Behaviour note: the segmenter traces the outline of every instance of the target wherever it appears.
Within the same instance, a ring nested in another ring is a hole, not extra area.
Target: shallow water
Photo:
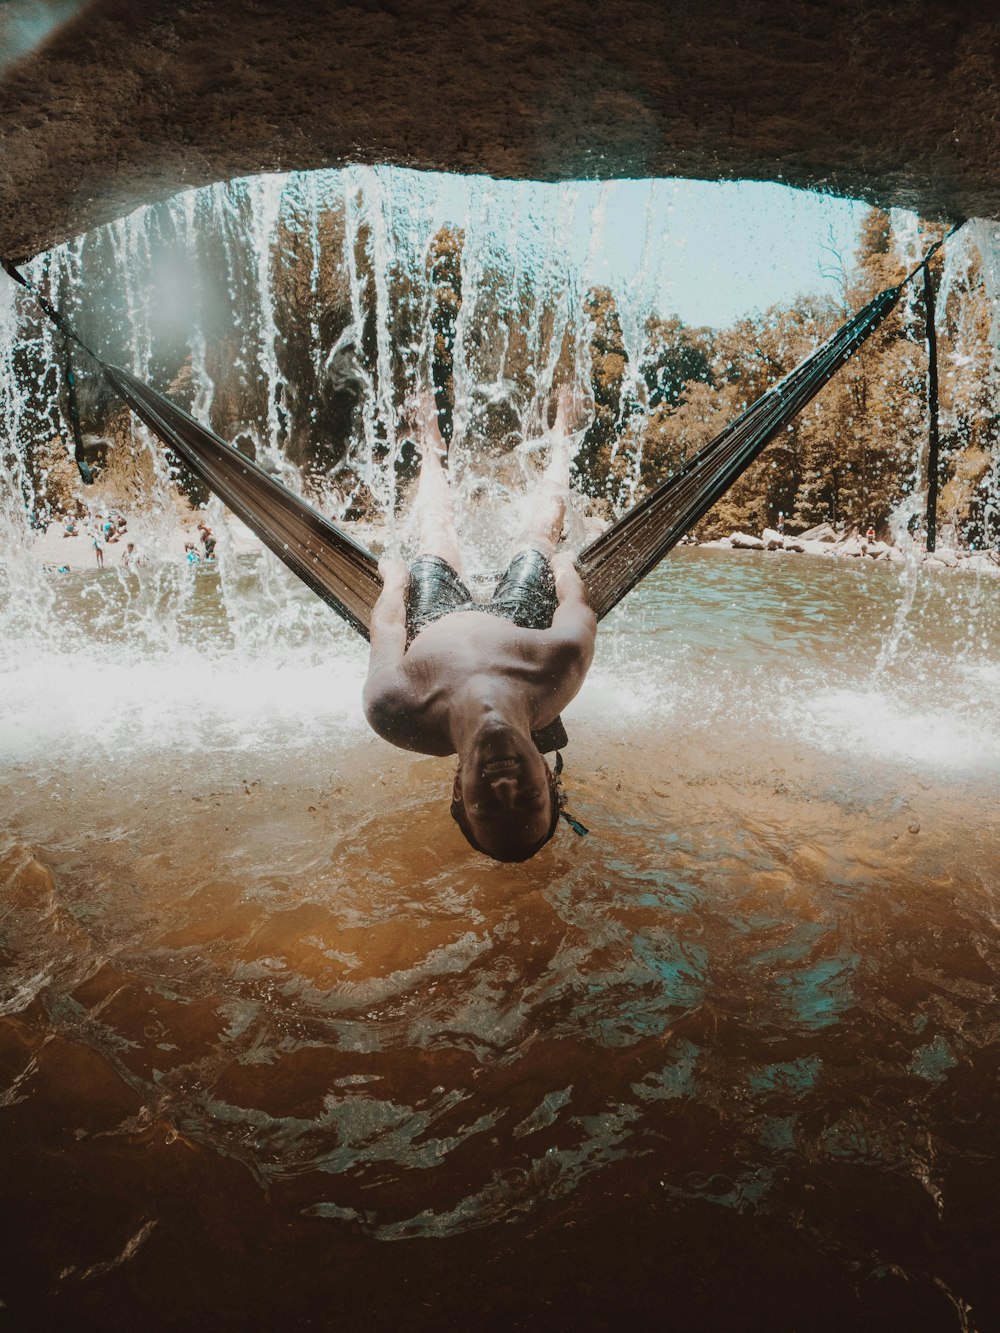
[[[995,1139],[1000,1041],[996,802],[1000,783],[1000,581],[790,557],[679,550],[602,629],[594,672],[567,714],[570,808],[592,831],[584,840],[567,830],[525,867],[496,866],[470,851],[446,814],[452,762],[397,753],[366,731],[359,704],[365,646],[270,563],[64,576],[51,584],[52,616],[4,645],[2,663],[0,880],[3,884],[2,1126],[17,1167],[7,1181],[8,1264],[0,1295],[28,1326],[272,1327],[615,1326],[818,1328],[990,1328],[998,1314],[991,1275],[1000,1167]]]

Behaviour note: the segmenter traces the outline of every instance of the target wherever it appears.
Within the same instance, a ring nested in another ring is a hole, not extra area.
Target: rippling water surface
[[[1000,1180],[996,1134],[1000,1053],[997,798],[1000,781],[1000,583],[847,563],[690,550],[677,552],[602,629],[595,670],[567,716],[570,808],[592,831],[584,840],[565,830],[527,866],[498,866],[472,853],[446,815],[452,762],[397,753],[367,732],[359,706],[365,646],[267,561],[204,569],[68,575],[30,593],[47,614],[30,619],[7,588],[2,662],[0,880],[3,887],[0,1123],[10,1160],[4,1209],[8,1268],[0,1295],[28,1326],[199,1327],[611,1327],[626,1317],[644,1327],[996,1328],[992,1269]]]

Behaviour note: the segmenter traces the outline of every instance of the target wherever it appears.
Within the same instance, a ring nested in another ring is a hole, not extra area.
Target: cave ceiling
[[[765,179],[913,208],[928,218],[996,216],[1000,208],[1000,7],[991,4],[820,0],[660,0],[361,0],[357,3],[284,0],[0,0],[0,254],[18,260],[178,190],[238,175],[373,162],[543,180],[660,176]]]

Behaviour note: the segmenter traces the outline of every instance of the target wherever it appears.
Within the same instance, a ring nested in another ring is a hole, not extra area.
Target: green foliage
[[[432,380],[445,437],[451,438],[459,357],[464,431],[474,448],[498,454],[543,425],[552,386],[587,378],[595,409],[577,456],[577,477],[584,490],[621,508],[671,474],[878,292],[901,281],[911,263],[885,212],[871,208],[862,222],[857,252],[844,262],[840,300],[807,298],[745,318],[724,329],[692,328],[673,316],[647,318],[639,363],[633,365],[613,291],[599,286],[586,293],[581,319],[571,294],[535,284],[530,273],[512,271],[501,251],[469,255],[463,230],[445,225],[434,235],[422,264],[403,254],[384,257],[363,217],[352,231],[346,204],[322,211],[315,225],[295,208],[283,214],[271,246],[276,358],[283,383],[275,404],[268,404],[266,379],[257,372],[253,345],[267,336],[257,313],[256,258],[233,247],[225,211],[207,210],[201,221],[193,315],[204,339],[213,428],[251,453],[273,424],[286,455],[322,495],[332,479],[354,498],[351,514],[378,508],[351,464],[350,443],[364,432],[376,464],[389,456],[386,404],[399,415],[414,386]],[[824,522],[883,531],[899,499],[926,484],[926,305],[919,279],[894,312],[705,517],[700,536],[775,525],[780,513],[792,531]],[[996,392],[995,309],[974,251],[963,268],[955,265],[937,308],[940,379],[940,522],[976,544],[997,540],[1000,420]],[[110,233],[100,232],[85,255],[78,291],[52,292],[56,301],[112,361],[129,361],[129,311],[120,291]],[[185,326],[177,324],[171,267],[152,297],[157,313],[150,360],[151,378],[189,407],[198,393]],[[23,427],[34,439],[55,440],[64,455],[58,367],[36,365],[38,340],[31,335],[14,356],[21,380],[38,385],[37,400]],[[84,431],[106,444],[116,437],[118,405],[98,377],[81,366],[77,378]],[[72,471],[36,462],[36,493],[60,492],[73,486]],[[179,482],[197,501],[204,495],[197,482],[180,469]],[[943,230],[928,223],[921,228],[920,248]],[[247,215],[249,201],[237,191],[232,207]]]

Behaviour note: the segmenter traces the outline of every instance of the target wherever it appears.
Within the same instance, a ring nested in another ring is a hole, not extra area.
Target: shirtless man
[[[451,813],[475,849],[499,861],[526,861],[553,836],[560,812],[554,775],[530,736],[553,721],[578,692],[593,658],[597,622],[571,554],[554,554],[562,530],[571,464],[566,420],[574,402],[567,390],[560,393],[550,456],[520,547],[488,604],[475,603],[463,581],[447,479],[441,464],[445,451],[432,395],[423,398],[420,411],[421,469],[417,495],[420,555],[409,569],[401,560],[383,559],[379,566],[385,585],[372,613],[370,665],[364,695],[365,713],[375,732],[398,747],[432,755],[458,754]]]

